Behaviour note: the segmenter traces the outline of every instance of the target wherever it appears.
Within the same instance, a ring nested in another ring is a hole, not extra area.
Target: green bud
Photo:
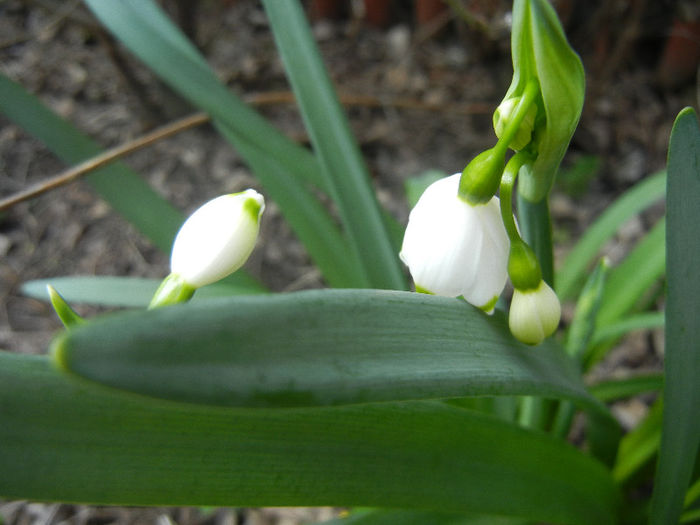
[[[499,187],[501,178],[505,165],[505,148],[495,147],[482,152],[470,161],[463,171],[459,183],[459,188],[458,192],[460,197],[472,205],[488,203],[495,194]]]
[[[522,240],[516,241],[511,240],[511,243],[508,262],[508,273],[515,289],[520,290],[530,290],[538,287],[542,278],[539,262],[533,250]]]
[[[508,145],[512,150],[519,151],[526,147],[531,142],[537,109],[536,104],[532,104],[529,108],[514,137]],[[496,135],[500,139],[503,135],[518,103],[522,97],[515,97],[504,100],[495,111],[493,117],[493,124]]]
[[[514,0],[513,25],[511,44],[514,71],[512,83],[504,97],[505,101],[522,95],[528,83],[535,79],[539,84],[540,94],[536,102],[539,108],[534,125],[533,148],[536,158],[531,171],[520,175],[519,191],[524,198],[537,203],[547,195],[553,183],[560,163],[566,151],[581,114],[585,89],[585,81],[583,67],[578,56],[569,45],[555,11],[547,0]]]

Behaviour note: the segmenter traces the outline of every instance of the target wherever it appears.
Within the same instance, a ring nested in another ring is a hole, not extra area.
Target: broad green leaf
[[[567,256],[562,267],[557,274],[556,281],[556,291],[564,299],[570,298],[575,292],[578,284],[585,276],[589,265],[596,257],[600,249],[615,233],[624,222],[644,209],[654,202],[662,198],[665,192],[666,172],[660,172],[646,178],[627,191],[610,206],[605,211],[589,228]]]
[[[158,247],[165,252],[169,252],[174,238],[184,218],[173,206],[160,196],[134,172],[121,162],[116,162],[93,172],[84,177],[110,205],[125,218],[132,223]],[[94,156],[101,152],[98,145],[80,132],[67,121],[53,113],[19,85],[0,73],[0,111],[19,126],[42,142],[61,159],[70,164],[74,164]]]
[[[107,2],[96,0],[84,0],[101,22],[155,73],[175,91],[191,103],[211,115],[213,122],[253,169],[268,196],[278,204],[285,217],[331,286],[345,287],[366,285],[353,266],[354,260],[347,256],[347,242],[335,226],[332,217],[320,204],[309,184],[313,184],[324,190],[318,163],[310,152],[290,141],[245,104],[221,83],[195,48],[154,2],[147,0],[125,0],[118,2]]]
[[[175,403],[118,392],[58,373],[44,357],[0,353],[0,471],[13,474],[0,477],[0,496],[6,498],[125,505],[196,505],[229,506],[298,505],[378,506],[527,517],[532,520],[577,525],[614,525],[619,496],[608,472],[594,460],[562,441],[482,415],[436,402],[393,403],[325,408],[272,410],[224,409]]]
[[[53,285],[69,303],[79,303],[118,307],[146,308],[160,283],[161,279],[154,279],[130,277],[100,276],[67,276],[29,281],[23,284],[21,289],[24,294],[40,300],[48,300],[46,285]],[[265,293],[259,286],[254,284],[249,286],[238,286],[222,283],[217,283],[201,288],[196,292],[193,300],[242,294],[254,294]]]
[[[406,285],[397,254],[394,250],[371,183],[369,174],[326,70],[299,1],[288,1],[284,2],[265,0],[263,2],[280,55],[285,66],[287,76],[295,94],[315,152],[319,160],[326,182],[325,186],[336,204],[351,245],[367,276],[369,288],[405,289]]]
[[[700,406],[700,326],[697,307],[700,294],[700,274],[697,269],[700,258],[700,240],[697,229],[700,219],[700,132],[696,113],[690,108],[685,108],[677,118],[671,134],[668,161],[667,213],[667,282],[665,360],[665,405],[661,445],[652,501],[650,524],[655,525],[674,523],[680,518],[685,490],[690,481],[700,439],[700,418],[697,411]]]
[[[211,300],[142,312],[124,312],[96,319],[61,336],[53,345],[55,361],[65,370],[110,386],[160,398],[211,405],[265,407],[307,406],[492,395],[526,394],[568,398],[594,412],[608,414],[585,390],[576,366],[554,342],[548,342],[533,349],[516,341],[510,334],[502,315],[490,317],[463,301],[415,293],[368,290],[315,290],[304,292]]]

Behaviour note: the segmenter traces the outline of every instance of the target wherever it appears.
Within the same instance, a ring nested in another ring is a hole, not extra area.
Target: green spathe
[[[522,174],[519,186],[520,193],[530,201],[538,202],[547,195],[580,117],[584,99],[585,83],[583,67],[578,56],[570,47],[554,10],[546,0],[515,0],[513,11],[513,30],[511,42],[514,72],[512,82],[503,100],[507,100],[523,95],[529,82],[537,80],[541,92],[537,100],[538,110],[535,120],[533,139],[529,147],[536,156],[532,170]]]

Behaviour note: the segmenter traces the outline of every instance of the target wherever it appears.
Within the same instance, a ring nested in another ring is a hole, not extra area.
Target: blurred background
[[[511,81],[509,0],[309,0],[304,3],[319,46],[371,172],[381,202],[404,225],[409,211],[404,189],[404,181],[433,169],[449,174],[460,171],[472,157],[495,142],[490,117]],[[587,94],[583,114],[551,198],[557,256],[560,261],[584,229],[618,196],[641,179],[664,168],[670,130],[677,112],[686,106],[700,107],[700,3],[693,0],[560,0],[554,3],[573,47],[581,56],[586,70]],[[0,2],[0,69],[4,73],[107,148],[123,144],[193,111],[103,30],[80,1],[4,0]],[[76,274],[163,277],[168,273],[168,259],[114,212],[83,182],[75,182],[0,213],[0,349],[41,354],[60,325],[47,304],[22,296],[19,285],[31,279]],[[298,143],[308,142],[260,3],[250,0],[167,0],[160,3],[202,52],[223,81]],[[124,160],[185,213],[218,194],[259,186],[236,152],[206,124],[158,142]],[[103,509],[71,506],[0,502],[0,522],[11,523],[165,523],[290,524],[334,516],[334,509],[298,510]],[[271,201],[263,221],[261,240],[246,268],[277,292],[324,286],[320,276]],[[0,115],[0,198],[60,173],[66,166],[38,142]],[[660,369],[664,338],[659,331],[631,334],[601,367],[602,372],[613,369]],[[662,202],[627,223],[604,252],[615,264],[664,212]],[[643,398],[621,403],[615,412],[627,429],[643,416],[648,406]],[[97,311],[77,305],[80,313],[93,316]],[[571,316],[572,305],[564,304],[564,321]]]

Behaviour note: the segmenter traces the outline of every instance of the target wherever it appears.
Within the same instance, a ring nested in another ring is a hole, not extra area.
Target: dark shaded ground
[[[493,144],[490,115],[510,82],[509,36],[507,26],[508,2],[462,2],[486,22],[488,34],[475,30],[449,10],[435,24],[418,26],[407,9],[396,12],[387,28],[373,28],[355,14],[338,21],[316,20],[313,28],[332,76],[342,95],[374,96],[380,105],[356,100],[346,107],[383,204],[402,222],[409,211],[402,190],[403,181],[428,169],[459,172],[472,156]],[[645,176],[663,168],[669,132],[675,116],[684,105],[698,105],[697,77],[684,78],[669,66],[663,51],[683,2],[558,2],[573,44],[585,61],[589,87],[585,110],[564,167],[594,165],[582,179],[564,178],[551,197],[559,259],[585,228],[618,194]],[[5,0],[0,6],[0,68],[106,147],[117,145],[191,111],[105,35],[79,2]],[[20,295],[19,284],[28,280],[66,274],[165,276],[168,258],[154,248],[82,183],[76,183],[16,206],[0,218],[0,347],[15,352],[42,353],[59,324],[48,306]],[[195,23],[197,42],[220,77],[237,93],[251,95],[289,90],[261,7],[251,1],[201,2]],[[234,150],[210,128],[205,126],[166,140],[127,158],[128,163],[181,209],[188,212],[211,197],[257,184]],[[241,513],[224,510],[206,517],[198,511],[93,509],[59,506],[0,504],[0,513],[10,523],[176,523],[297,523],[300,518],[268,511]],[[271,202],[264,218],[262,239],[246,268],[277,291],[322,286],[321,278]],[[5,196],[62,171],[66,167],[32,138],[0,116],[0,195]],[[658,368],[663,348],[659,334],[638,334],[630,337],[606,364],[607,368]],[[626,225],[616,242],[605,250],[617,262],[664,210],[661,205]],[[282,102],[259,107],[283,131],[301,142],[307,140],[295,107]],[[618,413],[626,424],[635,423],[647,408],[638,400],[621,407]],[[110,54],[123,58],[125,65],[120,68]],[[176,15],[176,3],[166,5]]]

